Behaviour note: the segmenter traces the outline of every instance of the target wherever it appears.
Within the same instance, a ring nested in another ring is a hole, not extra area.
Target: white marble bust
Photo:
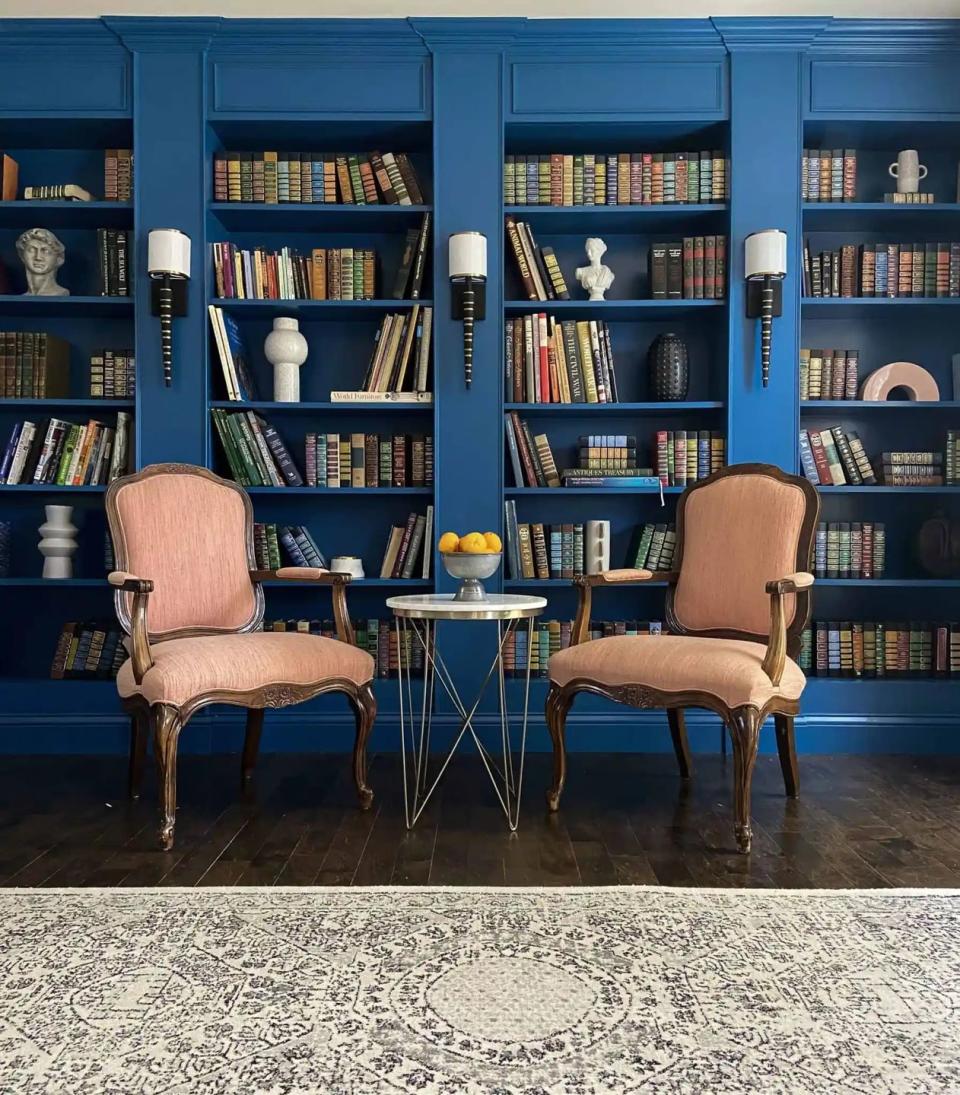
[[[70,291],[56,282],[57,274],[65,259],[65,248],[61,241],[48,229],[34,228],[26,231],[19,236],[16,242],[17,253],[24,266],[27,285],[26,295],[49,296],[63,296],[70,295]]]
[[[576,277],[581,286],[589,295],[588,299],[592,301],[599,300],[604,300],[604,294],[611,286],[615,277],[614,273],[600,261],[607,249],[605,242],[601,238],[591,237],[586,240],[585,249],[590,264],[576,269]]]

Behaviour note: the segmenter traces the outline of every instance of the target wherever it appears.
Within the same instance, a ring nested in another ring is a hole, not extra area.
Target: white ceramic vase
[[[40,552],[44,557],[43,578],[52,579],[65,579],[73,576],[73,565],[72,558],[77,549],[76,535],[77,529],[71,522],[72,511],[73,507],[62,505],[45,505],[46,521],[38,530],[42,538],[38,546]]]
[[[593,574],[600,573],[610,568],[610,548],[611,522],[607,520],[591,520],[586,523],[585,550],[585,568],[587,574]]]
[[[305,338],[299,330],[298,322],[295,318],[279,317],[274,320],[273,329],[266,339],[264,347],[265,356],[274,369],[274,402],[298,402],[300,398],[300,387],[299,370],[306,360],[308,353],[308,345]]]

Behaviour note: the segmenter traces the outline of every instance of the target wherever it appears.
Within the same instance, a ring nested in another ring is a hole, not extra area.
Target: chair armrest
[[[355,635],[347,607],[345,589],[352,579],[350,574],[330,571],[315,567],[290,566],[272,570],[250,570],[250,577],[253,582],[258,583],[267,580],[307,581],[331,587],[335,624],[338,640],[355,646]]]
[[[571,635],[571,645],[577,645],[585,641],[588,632],[592,603],[592,592],[594,588],[639,583],[654,580],[663,580],[674,581],[677,576],[674,572],[656,572],[639,568],[620,568],[583,576],[572,579],[578,591],[578,601],[577,612]]]
[[[133,673],[136,684],[140,685],[146,673],[153,665],[147,622],[147,607],[149,595],[154,589],[153,582],[122,571],[114,571],[109,574],[107,580],[114,589],[132,595],[131,617],[131,657]]]
[[[762,665],[763,670],[773,685],[780,685],[785,666],[787,641],[784,602],[784,596],[810,588],[814,583],[814,576],[808,572],[798,572],[767,582],[764,588],[771,598],[771,622],[767,648]]]

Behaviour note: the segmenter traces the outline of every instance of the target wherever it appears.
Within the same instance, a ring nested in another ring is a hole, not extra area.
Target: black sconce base
[[[187,315],[187,296],[188,280],[183,278],[153,278],[151,282],[151,316],[161,316],[161,290],[166,282],[171,292],[171,317],[182,317]]]
[[[772,309],[770,313],[771,317],[780,317],[782,313],[782,280],[777,278],[758,278],[747,280],[746,309],[746,318],[751,319],[761,318],[763,314],[762,301],[765,281],[772,290]]]

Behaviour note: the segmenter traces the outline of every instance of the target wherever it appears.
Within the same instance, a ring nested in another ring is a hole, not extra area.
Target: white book
[[[117,415],[117,422],[108,475],[108,483],[128,473],[128,455],[130,420],[130,413],[120,411]]]
[[[272,485],[276,487],[282,487],[286,485],[277,468],[275,460],[263,435],[258,418],[252,411],[247,411],[246,415],[250,428],[265,466]]]
[[[416,391],[394,392],[374,392],[363,390],[357,391],[330,391],[330,402],[339,403],[403,403],[430,404],[434,401],[432,392]]]
[[[67,466],[66,473],[64,481],[65,485],[78,485],[75,483],[76,473],[78,468],[82,450],[84,448],[90,428],[89,424],[80,427],[69,462]]]
[[[97,464],[91,477],[90,485],[102,485],[110,468],[114,442],[115,430],[108,426],[103,432],[103,440],[97,459]]]
[[[210,321],[216,344],[225,383],[228,399],[232,401],[240,401],[240,394],[235,371],[223,321],[222,309],[212,304],[207,307]]]
[[[26,460],[36,435],[36,424],[29,421],[24,421],[7,477],[6,482],[11,485],[20,484]]]
[[[427,386],[429,371],[431,338],[432,334],[432,316],[433,310],[432,306],[425,306],[423,310],[422,323],[422,333],[416,372],[415,387],[417,392],[429,395],[429,401],[432,401],[432,394],[424,392]]]
[[[430,579],[431,564],[433,553],[433,534],[434,506],[431,504],[427,506],[423,543],[422,579]]]

